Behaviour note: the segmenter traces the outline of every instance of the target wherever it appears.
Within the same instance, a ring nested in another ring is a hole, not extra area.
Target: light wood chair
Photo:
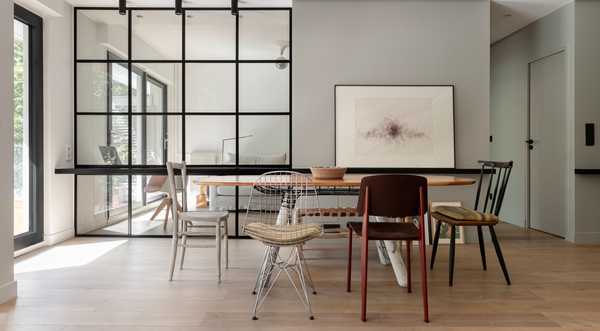
[[[225,268],[229,268],[228,247],[228,228],[227,224],[229,213],[226,211],[212,211],[208,210],[188,211],[187,206],[187,172],[186,165],[182,163],[167,162],[167,167],[170,190],[170,195],[173,200],[171,208],[173,223],[172,248],[172,254],[170,268],[169,280],[172,281],[179,247],[181,247],[182,251],[180,263],[180,269],[183,269],[186,248],[205,248],[209,246],[193,245],[188,242],[188,237],[194,237],[205,236],[205,233],[200,233],[197,229],[206,229],[214,228],[216,240],[217,270],[218,282],[221,282],[222,271],[221,262],[221,247],[223,242],[225,247]],[[178,199],[180,193],[181,195],[181,204]],[[180,210],[175,206],[182,206]],[[180,181],[181,185],[175,185]],[[177,178],[182,179],[178,182]]]

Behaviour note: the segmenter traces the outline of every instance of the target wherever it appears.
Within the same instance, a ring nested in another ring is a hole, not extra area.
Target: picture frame
[[[337,167],[358,168],[410,168],[455,169],[454,95],[454,85],[335,85],[334,97],[335,111],[335,163]]]
[[[441,231],[439,240],[439,244],[450,244],[450,226],[446,223],[441,223]],[[456,232],[455,243],[460,244],[465,244],[465,232],[463,226],[456,226]],[[462,203],[459,201],[452,202],[431,202],[429,208],[430,212],[434,207],[441,206],[450,206],[461,207]],[[432,228],[434,237],[436,233],[437,226],[436,226],[439,221],[432,216],[431,218],[432,222]]]

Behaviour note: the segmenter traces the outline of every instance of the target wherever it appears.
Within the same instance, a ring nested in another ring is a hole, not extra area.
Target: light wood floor
[[[213,248],[189,250],[187,268],[177,273],[175,281],[167,282],[169,239],[75,239],[56,247],[22,257],[17,262],[19,297],[16,301],[0,306],[0,329],[13,330],[162,330],[341,330],[358,329],[381,330],[413,330],[422,329],[445,330],[507,330],[600,329],[600,246],[576,246],[539,233],[525,232],[502,224],[498,230],[513,281],[512,287],[505,285],[491,246],[487,245],[489,271],[481,271],[478,245],[458,245],[454,288],[447,287],[447,246],[441,247],[435,270],[429,274],[431,323],[423,324],[419,286],[416,281],[412,295],[396,286],[391,269],[376,262],[376,252],[372,249],[369,279],[368,323],[359,322],[359,292],[348,293],[344,292],[345,260],[344,242],[316,242],[310,246],[328,249],[307,252],[319,294],[311,297],[316,318],[313,322],[307,319],[302,306],[283,277],[266,303],[258,321],[251,321],[249,311],[254,298],[250,293],[262,249],[259,243],[249,240],[234,240],[231,245],[231,269],[225,272],[223,284],[216,285]],[[418,280],[418,264],[414,255],[414,278]],[[357,290],[359,277],[357,267],[354,274]]]

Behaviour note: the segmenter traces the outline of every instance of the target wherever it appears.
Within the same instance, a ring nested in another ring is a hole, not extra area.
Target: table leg
[[[379,241],[377,246],[381,256],[382,255],[386,256],[393,269],[398,285],[402,287],[407,287],[407,272],[400,246],[396,250],[396,242],[392,241]],[[384,221],[383,218],[376,217],[376,221],[380,222]],[[379,243],[384,243],[381,246]]]

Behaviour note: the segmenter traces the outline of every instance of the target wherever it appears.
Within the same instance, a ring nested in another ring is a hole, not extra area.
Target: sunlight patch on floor
[[[29,258],[25,258],[21,261],[15,263],[15,274],[40,271],[83,266],[88,264],[99,258],[110,251],[128,241],[126,240],[115,240],[113,241],[105,241],[67,245],[63,245],[50,248]]]

